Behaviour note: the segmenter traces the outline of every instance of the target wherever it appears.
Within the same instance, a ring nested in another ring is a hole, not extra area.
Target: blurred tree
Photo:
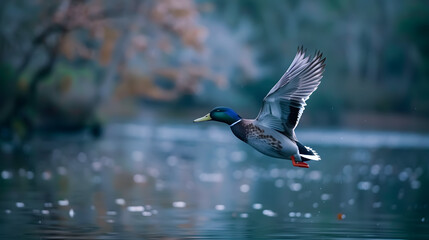
[[[52,128],[78,128],[94,123],[94,113],[98,104],[109,99],[121,79],[118,89],[119,96],[136,96],[168,101],[196,92],[201,79],[212,80],[218,84],[222,84],[219,76],[194,61],[182,61],[183,55],[191,49],[196,57],[205,49],[203,42],[207,34],[206,29],[198,24],[198,10],[192,0],[134,1],[95,1],[71,1],[49,2],[3,1],[1,23],[14,22],[12,26],[4,28],[0,33],[1,49],[0,69],[4,86],[11,90],[11,95],[5,95],[0,120],[7,126],[13,126],[13,122],[30,122]],[[159,80],[169,82],[170,87],[166,90]],[[25,14],[31,11],[36,14]]]
[[[297,45],[303,45],[310,49],[321,49],[327,57],[327,68],[324,79],[317,93],[310,99],[311,103],[308,107],[313,109],[310,114],[320,117],[326,109],[339,109],[339,111],[327,113],[341,115],[353,112],[367,112],[411,114],[429,117],[428,99],[427,88],[429,76],[425,62],[429,55],[426,50],[429,40],[426,29],[429,22],[429,5],[427,1],[392,2],[387,0],[375,1],[345,1],[335,0],[319,2],[315,1],[287,1],[275,0],[267,2],[239,0],[234,2],[226,1],[216,1],[217,12],[231,27],[240,29],[243,21],[251,21],[252,33],[247,41],[251,43],[252,47],[260,51],[259,63],[267,70],[262,82],[252,81],[243,91],[253,90],[256,95],[262,97],[273,82],[280,77],[293,56]]]
[[[232,1],[184,0],[136,1],[69,0],[50,2],[41,1],[5,0],[0,2],[0,76],[0,120],[3,126],[17,126],[21,129],[30,128],[32,124],[39,126],[80,128],[99,122],[95,114],[101,103],[115,99],[147,99],[159,102],[166,102],[168,106],[194,107],[198,104],[212,105],[212,102],[239,105],[251,114],[256,114],[261,100],[269,89],[281,76],[295,54],[296,46],[303,45],[311,50],[321,49],[327,57],[327,70],[319,90],[310,100],[308,118],[333,124],[340,123],[342,116],[353,113],[398,114],[428,117],[429,91],[428,24],[429,9],[427,1],[346,1],[334,0],[324,1],[242,0]],[[109,112],[115,104],[109,104]]]
[[[414,44],[407,46],[408,53],[406,53],[408,61],[403,64],[403,81],[413,85],[407,88],[411,93],[411,109],[429,115],[429,32],[429,3],[426,1],[414,1],[409,4],[404,12],[400,16],[398,22],[398,38],[406,43],[410,42]]]

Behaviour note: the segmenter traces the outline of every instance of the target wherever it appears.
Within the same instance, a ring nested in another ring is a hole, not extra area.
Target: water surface
[[[186,125],[147,126],[143,125],[110,125],[103,139],[95,141],[85,136],[60,136],[36,139],[19,148],[7,143],[1,144],[0,163],[0,239],[108,239],[193,238],[244,239],[248,238],[291,239],[340,239],[357,238],[380,239],[427,239],[429,235],[429,215],[428,172],[429,136],[409,133],[343,131],[339,130],[306,130],[296,133],[302,142],[314,148],[322,156],[322,161],[310,163],[310,169],[293,168],[290,162],[266,157],[234,138],[227,128]]]

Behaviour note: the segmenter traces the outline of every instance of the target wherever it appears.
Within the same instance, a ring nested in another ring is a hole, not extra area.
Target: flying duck
[[[258,115],[255,119],[243,119],[232,109],[225,107],[216,107],[211,112],[200,118],[195,119],[194,122],[199,122],[212,120],[225,123],[229,125],[234,135],[260,152],[271,157],[285,159],[292,161],[293,166],[307,168],[310,166],[305,161],[313,160],[317,161],[321,159],[319,155],[312,149],[300,143],[297,138],[294,131],[306,106],[306,101],[309,97],[317,88],[320,84],[325,67],[325,59],[319,50],[313,57],[306,56],[306,52],[300,46],[294,59],[288,69],[280,79],[268,93],[263,100],[263,104]]]

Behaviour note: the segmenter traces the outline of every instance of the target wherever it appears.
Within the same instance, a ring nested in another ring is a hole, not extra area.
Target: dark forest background
[[[104,123],[115,121],[136,121],[162,123],[188,122],[218,105],[231,106],[245,118],[253,118],[260,108],[261,100],[289,66],[299,46],[304,45],[310,55],[320,49],[327,58],[325,75],[319,88],[310,99],[302,121],[303,126],[414,131],[428,131],[429,109],[429,1],[346,1],[334,0],[324,1],[236,0],[202,1],[180,0],[146,1],[46,1],[2,0],[0,4],[0,112],[1,137],[5,139],[25,138],[36,132],[89,130],[95,135],[101,134]]]

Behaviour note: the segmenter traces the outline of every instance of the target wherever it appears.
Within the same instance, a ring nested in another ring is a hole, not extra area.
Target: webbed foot
[[[295,158],[292,154],[291,158],[293,166],[298,167],[305,168],[309,168],[309,165],[307,163],[303,162],[297,162],[296,163]]]

